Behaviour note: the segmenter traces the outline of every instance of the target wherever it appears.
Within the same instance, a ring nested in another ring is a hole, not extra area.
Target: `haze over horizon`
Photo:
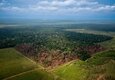
[[[11,19],[15,18],[16,19],[36,19],[49,20],[47,19],[56,20],[115,20],[115,0],[38,0],[40,1],[36,0],[0,0],[0,18],[3,19]]]

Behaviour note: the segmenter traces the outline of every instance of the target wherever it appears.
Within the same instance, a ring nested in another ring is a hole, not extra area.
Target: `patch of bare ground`
[[[49,52],[44,52],[44,51],[39,54],[38,58],[38,62],[44,65],[45,67],[53,69],[51,68],[53,68],[60,65],[68,62],[73,60],[77,59],[77,55],[72,54],[68,54],[60,51],[61,50],[57,50],[55,51],[53,50]]]
[[[103,74],[101,76],[100,74],[97,78],[97,80],[106,80]]]
[[[95,45],[83,46],[77,48],[78,51],[85,51],[92,56],[94,56],[92,55],[98,52],[106,50],[107,49],[98,44]]]
[[[38,63],[39,63],[46,68],[50,69],[54,69],[53,68],[63,64],[69,62],[73,60],[79,59],[79,55],[78,57],[77,52],[73,54],[68,53],[60,50],[50,50],[50,51],[42,49],[43,50],[37,51],[32,45],[26,44],[21,44],[17,46],[16,45],[16,50],[17,50],[27,57],[33,60]],[[98,45],[93,45],[91,46],[86,46],[82,47],[82,46],[77,48],[76,50],[79,51],[87,51],[88,54],[92,56],[94,53],[99,52],[105,50],[102,46]]]

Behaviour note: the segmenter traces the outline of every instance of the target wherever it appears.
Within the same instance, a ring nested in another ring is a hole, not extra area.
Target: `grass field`
[[[89,58],[86,62],[89,66],[90,64],[89,68],[89,72],[88,75],[89,75],[87,79],[88,80],[115,80],[115,50],[109,50],[95,54],[92,58]]]
[[[98,53],[91,58],[86,61],[75,61],[68,64],[63,65],[53,70],[53,72],[66,80],[115,80],[115,69],[114,71],[115,65],[115,51],[113,50],[108,50],[110,51],[106,51],[99,53]]]
[[[35,70],[29,71],[18,75],[7,79],[5,80],[62,80],[60,79],[58,78],[60,77],[55,77],[57,76],[50,74],[52,73],[45,72],[47,71],[41,70],[36,68]]]
[[[74,61],[68,64],[63,65],[53,70],[54,73],[58,75],[65,80],[85,80],[86,77],[88,73],[87,69],[85,69],[85,67],[83,66],[85,66],[83,61],[79,61],[81,60],[77,61]]]
[[[87,60],[87,64],[88,62],[91,66],[91,64],[94,65],[102,65],[107,63],[111,60],[115,60],[115,50],[108,50],[106,51],[100,52],[96,54],[92,57]]]
[[[60,77],[55,77],[57,76],[53,75],[50,73],[44,70],[43,67],[39,66],[39,64],[37,64],[31,60],[24,56],[20,53],[18,52],[13,48],[9,48],[5,49],[0,49],[0,80],[2,79],[5,80],[62,80],[58,78]]]
[[[35,65],[37,64],[35,63],[27,58],[26,58],[14,49],[12,48],[9,48],[5,49],[0,49],[0,79],[6,78],[17,74],[25,71],[31,70],[39,66]]]
[[[115,51],[115,37],[112,38],[114,39],[110,40],[100,43],[101,45],[109,49],[114,49]]]

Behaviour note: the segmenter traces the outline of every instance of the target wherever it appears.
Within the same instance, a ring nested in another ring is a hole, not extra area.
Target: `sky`
[[[26,19],[57,19],[74,20],[115,20],[115,0],[0,0],[0,18],[3,19],[19,18]]]

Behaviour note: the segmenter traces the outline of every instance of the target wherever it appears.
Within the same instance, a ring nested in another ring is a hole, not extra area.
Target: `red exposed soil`
[[[23,44],[16,46],[16,49],[24,55],[32,59],[37,62],[38,62],[45,67],[49,68],[53,68],[60,65],[70,61],[73,60],[78,59],[78,56],[74,54],[70,54],[63,52],[59,50],[53,50],[49,51],[45,50],[42,50],[38,52],[37,50],[36,52],[36,48],[35,50],[32,45],[26,44]],[[87,51],[89,55],[90,53],[91,57],[94,53],[104,50],[104,48],[99,45],[94,45],[90,46],[80,47],[75,50],[80,51]]]
[[[104,48],[100,45],[92,45],[90,46],[80,47],[76,49],[79,51],[87,51],[87,53],[91,55],[91,56],[96,53],[102,51],[106,49]]]
[[[60,51],[59,50],[55,51],[51,50],[53,51],[47,52],[41,52],[38,57],[38,61],[42,64],[44,64],[45,67],[51,67],[52,68],[60,65],[75,59],[77,59],[77,56],[75,55],[64,53],[63,53]]]

